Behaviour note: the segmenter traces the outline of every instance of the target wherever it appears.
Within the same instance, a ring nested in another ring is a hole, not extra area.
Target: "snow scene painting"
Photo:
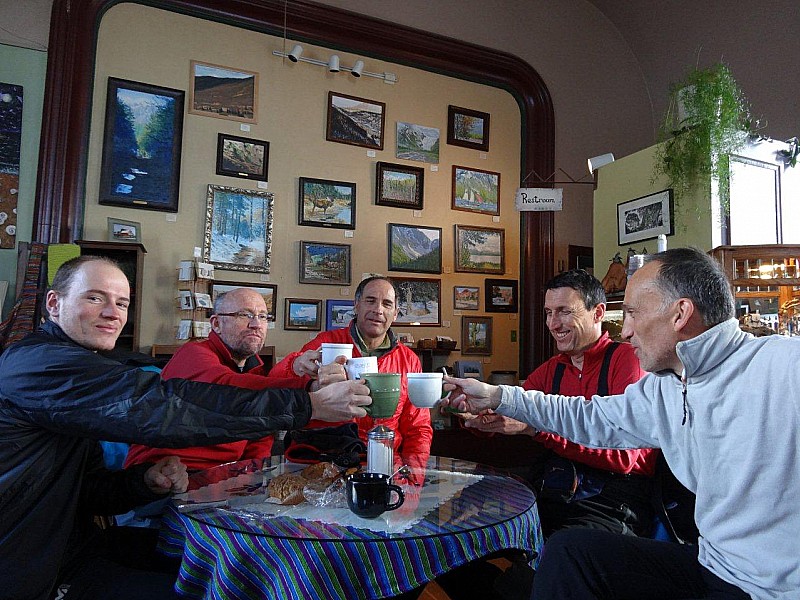
[[[441,326],[440,310],[441,288],[441,280],[437,279],[405,278],[396,278],[392,278],[398,293],[397,296],[398,316],[394,323],[412,326]]]
[[[439,163],[440,130],[436,128],[402,122],[397,122],[397,131],[396,158],[412,160],[435,164]]]
[[[204,243],[204,260],[219,268],[234,270],[266,273],[270,273],[270,263],[273,217],[273,197],[271,193],[212,185],[208,185],[206,227]]]

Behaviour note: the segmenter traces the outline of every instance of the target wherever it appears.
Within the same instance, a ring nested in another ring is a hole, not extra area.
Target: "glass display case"
[[[751,246],[720,246],[709,252],[720,262],[731,282],[736,300],[737,314],[743,329],[759,334],[776,333],[793,336],[800,336],[800,246],[784,245],[755,245]]]

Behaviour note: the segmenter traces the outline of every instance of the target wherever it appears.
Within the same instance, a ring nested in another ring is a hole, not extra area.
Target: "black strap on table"
[[[596,394],[600,396],[609,396],[608,373],[613,353],[620,344],[619,342],[613,342],[605,352],[600,372]],[[566,368],[566,364],[561,362],[556,365],[550,394],[560,394],[560,389],[561,381]]]

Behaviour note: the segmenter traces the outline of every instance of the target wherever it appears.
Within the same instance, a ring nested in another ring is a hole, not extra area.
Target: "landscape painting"
[[[220,133],[218,135],[216,174],[221,175],[263,181],[267,181],[269,153],[269,142]]]
[[[479,287],[465,286],[454,286],[454,309],[459,310],[479,310],[479,302],[480,292]]]
[[[383,162],[378,162],[376,166],[376,187],[375,204],[381,206],[388,206],[418,210],[422,210],[423,206],[424,168]]]
[[[220,186],[209,185],[207,195],[206,224],[203,253],[204,260],[222,269],[266,273],[270,273],[270,265],[273,219],[273,197],[272,193]]]
[[[326,330],[341,328],[347,327],[350,322],[354,317],[354,300],[327,299],[326,302]]]
[[[285,298],[285,308],[284,329],[289,330],[312,330],[317,331],[321,329],[321,300],[290,298]]]
[[[391,223],[388,225],[389,231],[389,259],[388,270],[433,273],[442,273],[441,228],[432,228]]]
[[[248,123],[257,123],[257,105],[258,73],[195,61],[191,61],[191,77],[189,114],[193,114],[228,119]]]
[[[99,204],[177,212],[179,184],[184,98],[182,91],[109,77],[108,82]]]
[[[384,141],[385,103],[370,100],[337,93],[330,91],[329,95],[326,140],[341,143],[366,147],[379,150],[383,150]]]
[[[452,200],[452,209],[473,212],[495,215],[499,215],[500,173],[493,172],[453,165]]]
[[[439,164],[440,131],[436,128],[401,122],[397,122],[396,149],[396,158],[412,160],[435,164]]]
[[[505,272],[504,251],[504,230],[500,229],[455,225],[455,252],[456,256],[455,271],[460,272],[468,272],[502,274]]]
[[[461,344],[462,346],[461,355],[492,355],[492,317],[462,317]]]
[[[349,285],[351,280],[351,245],[300,241],[300,273],[299,282],[311,284]]]
[[[447,144],[470,148],[486,152],[489,148],[489,133],[490,115],[487,113],[450,105],[448,109],[448,119]]]
[[[441,280],[437,279],[407,278],[401,278],[393,277],[392,280],[397,291],[398,316],[394,323],[412,326],[441,326],[440,306],[441,292]]]
[[[300,177],[299,182],[299,225],[345,229],[355,229],[355,217],[356,183]]]
[[[277,285],[272,284],[260,283],[236,282],[215,280],[211,282],[211,296],[212,302],[216,301],[218,295],[239,288],[247,288],[255,291],[262,296],[266,305],[270,321],[275,321],[276,313]]]

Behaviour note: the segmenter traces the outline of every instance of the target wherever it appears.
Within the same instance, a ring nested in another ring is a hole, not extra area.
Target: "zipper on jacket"
[[[682,426],[686,424],[688,411],[687,396],[687,385],[685,377],[681,377],[682,387],[683,409],[683,413]]]

